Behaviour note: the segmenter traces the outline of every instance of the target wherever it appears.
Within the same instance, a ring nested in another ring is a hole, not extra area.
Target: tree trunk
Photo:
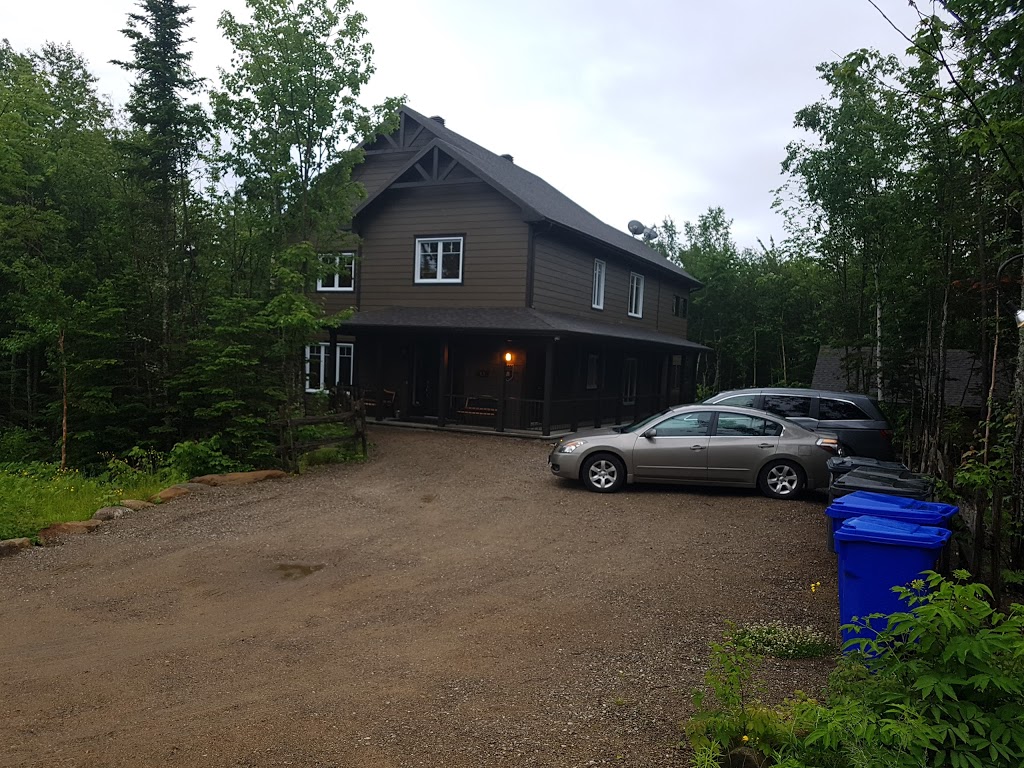
[[[68,424],[68,378],[65,348],[65,333],[62,328],[58,334],[58,347],[60,360],[62,384],[62,420],[60,470],[66,470],[67,466]]]
[[[876,260],[873,270],[875,297],[875,380],[877,391],[877,398],[879,402],[884,402],[883,381],[882,348],[882,310],[880,288],[880,262]]]

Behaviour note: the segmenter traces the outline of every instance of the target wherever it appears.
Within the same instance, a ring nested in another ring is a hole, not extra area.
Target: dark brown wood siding
[[[614,254],[573,244],[564,238],[541,234],[535,238],[534,307],[539,310],[560,312],[606,322],[649,328],[684,337],[686,333],[686,319],[672,316],[673,295],[688,297],[689,292],[682,280],[676,280],[649,267],[628,264]],[[637,272],[645,277],[643,317],[635,318],[628,315],[630,272]],[[592,309],[594,259],[605,261],[605,288],[603,310]]]
[[[512,307],[525,305],[528,229],[518,207],[483,182],[418,188],[393,189],[384,193],[359,219],[359,230],[363,240],[358,271],[360,309],[364,311],[392,306],[425,307]],[[461,284],[415,284],[414,279],[416,237],[459,235],[463,237],[463,280]]]
[[[415,156],[416,151],[394,151],[392,152],[376,153],[368,155],[353,171],[353,179],[362,183],[366,189],[367,197],[371,197],[393,178],[396,173]]]

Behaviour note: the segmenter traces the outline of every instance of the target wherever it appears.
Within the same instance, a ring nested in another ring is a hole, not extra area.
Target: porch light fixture
[[[513,361],[513,356],[512,352],[506,352],[504,355],[504,359],[506,363],[512,363]]]
[[[1024,309],[1018,309],[1015,314],[1016,325],[1018,329],[1024,329]]]

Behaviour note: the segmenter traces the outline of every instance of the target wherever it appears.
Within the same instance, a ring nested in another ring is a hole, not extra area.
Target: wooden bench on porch
[[[377,416],[377,390],[364,390],[362,400],[365,411],[369,416]],[[384,389],[382,401],[383,409],[383,415],[390,416],[394,416],[394,407],[396,395],[395,391]]]
[[[470,396],[466,397],[461,407],[457,409],[457,415],[464,421],[468,423],[478,423],[484,421],[493,422],[497,414],[497,404],[495,400],[487,398]]]

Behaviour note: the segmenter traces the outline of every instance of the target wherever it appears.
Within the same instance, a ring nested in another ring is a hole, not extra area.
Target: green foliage
[[[738,642],[742,642],[754,652],[761,655],[785,659],[817,658],[835,653],[835,646],[823,633],[809,626],[803,625],[789,625],[777,620],[746,625],[735,630],[735,637]]]
[[[908,609],[890,616],[887,627],[875,637],[856,638],[847,645],[864,651],[846,656],[831,675],[824,703],[799,694],[776,708],[765,707],[748,695],[757,655],[728,633],[725,643],[712,645],[713,664],[706,681],[715,698],[696,697],[697,711],[685,729],[695,750],[706,756],[745,745],[771,757],[772,766],[834,768],[953,766],[960,768],[1014,768],[1024,763],[1024,607],[1015,604],[1006,615],[992,608],[987,587],[969,582],[966,572],[958,572],[952,581],[931,572],[911,588],[896,588]]]
[[[101,507],[115,504],[126,498],[146,499],[160,490],[181,480],[181,476],[166,467],[139,463],[137,455],[111,459],[108,472],[94,478],[77,471],[61,471],[56,464],[39,462],[0,464],[0,538],[33,537],[42,529],[53,523],[88,519]]]
[[[0,464],[35,462],[46,462],[55,458],[53,446],[40,430],[34,430],[18,427],[12,427],[0,432]]]
[[[971,495],[976,491],[981,491],[991,500],[994,491],[998,490],[1006,494],[1011,493],[1013,477],[1013,442],[1018,416],[1011,407],[996,407],[993,412],[991,426],[989,452],[987,459],[984,454],[985,424],[981,424],[976,431],[972,446],[962,454],[960,465],[956,471],[955,480],[957,488],[966,495]]]
[[[220,435],[215,435],[206,440],[179,442],[171,449],[168,460],[169,465],[178,473],[189,478],[209,474],[217,474],[249,470],[253,468],[249,465],[240,463],[223,452]]]

